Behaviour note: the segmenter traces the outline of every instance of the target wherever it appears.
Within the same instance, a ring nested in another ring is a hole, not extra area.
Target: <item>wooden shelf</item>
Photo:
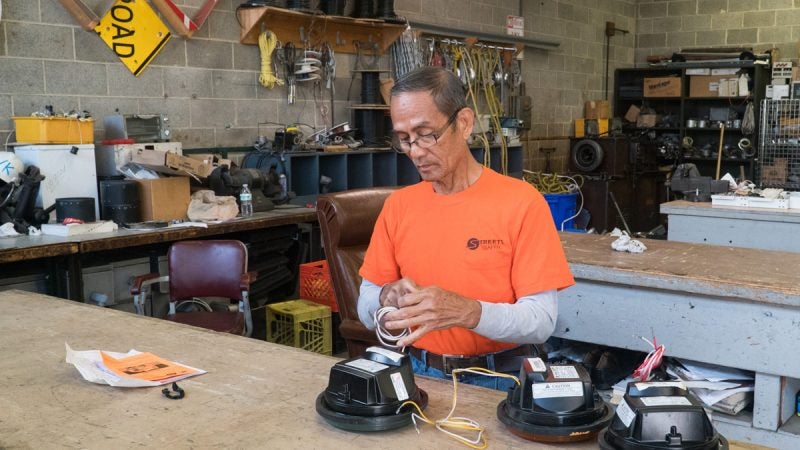
[[[240,43],[245,44],[257,45],[259,35],[264,29],[272,31],[284,45],[291,41],[296,48],[304,47],[304,36],[313,45],[327,41],[335,52],[356,54],[356,42],[377,42],[379,52],[383,53],[402,33],[407,27],[403,24],[396,24],[374,19],[359,19],[347,17],[304,13],[287,9],[267,6],[268,7],[240,8],[237,14],[241,25]],[[362,49],[368,53],[370,49]]]

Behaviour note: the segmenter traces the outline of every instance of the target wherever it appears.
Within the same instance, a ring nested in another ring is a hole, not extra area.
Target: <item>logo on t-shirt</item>
[[[484,250],[490,250],[497,249],[501,248],[503,244],[503,240],[499,239],[479,239],[474,237],[468,239],[467,244],[467,248],[471,250],[475,250],[480,248]]]

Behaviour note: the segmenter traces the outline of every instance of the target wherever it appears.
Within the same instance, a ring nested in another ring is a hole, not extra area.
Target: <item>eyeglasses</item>
[[[420,149],[428,149],[435,145],[444,133],[453,123],[457,115],[461,109],[458,109],[451,114],[444,126],[438,130],[428,134],[420,135],[413,141],[400,139],[396,136],[392,135],[392,141],[391,146],[396,152],[404,154],[410,152],[415,143]]]

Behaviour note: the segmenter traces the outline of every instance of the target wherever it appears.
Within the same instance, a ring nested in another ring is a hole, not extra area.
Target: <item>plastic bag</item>
[[[238,215],[239,211],[238,205],[235,198],[231,196],[216,196],[212,190],[201,190],[192,194],[187,213],[190,220],[195,221],[221,221],[233,219]]]

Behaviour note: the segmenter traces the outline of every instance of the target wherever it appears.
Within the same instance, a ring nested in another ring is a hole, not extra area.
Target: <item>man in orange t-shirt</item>
[[[388,198],[377,221],[360,273],[363,279],[358,304],[359,317],[368,328],[375,328],[374,311],[389,305],[398,309],[383,316],[383,326],[390,330],[411,329],[410,334],[397,341],[398,346],[408,346],[415,372],[445,378],[452,369],[479,365],[500,372],[517,373],[523,356],[532,356],[529,344],[545,342],[554,329],[557,313],[557,291],[574,284],[548,205],[540,193],[527,182],[498,174],[476,162],[466,142],[473,129],[474,113],[467,107],[464,86],[453,74],[440,68],[423,67],[398,80],[391,92],[391,114],[393,125],[393,147],[411,158],[423,181],[397,191]],[[464,382],[505,389],[509,383],[477,376]]]

